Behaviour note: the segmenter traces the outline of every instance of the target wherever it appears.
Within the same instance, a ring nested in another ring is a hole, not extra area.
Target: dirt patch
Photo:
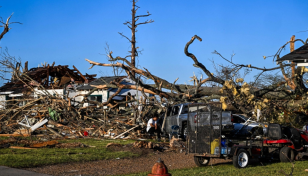
[[[75,143],[62,143],[55,145],[55,148],[81,148],[88,147],[88,146],[82,143],[78,142],[73,142]]]
[[[155,152],[155,149],[138,148],[132,146],[134,145],[131,144],[126,144],[128,145],[118,146],[112,146],[108,147],[109,149],[109,150],[117,152],[115,151],[127,151],[138,154],[140,156],[148,155],[148,154]]]
[[[110,148],[111,150],[118,151],[128,151],[140,153],[141,152],[142,156],[134,158],[114,159],[110,160],[90,161],[92,162],[74,163],[60,164],[35,168],[28,168],[27,170],[53,175],[116,175],[133,173],[144,172],[150,172],[153,166],[157,161],[160,157],[164,162],[169,170],[196,167],[196,166],[193,160],[193,155],[183,153],[173,152],[161,152],[157,150],[150,149],[136,148],[126,146],[124,147],[119,147],[115,146]],[[215,159],[211,161],[210,165],[213,164],[230,162],[230,160]]]

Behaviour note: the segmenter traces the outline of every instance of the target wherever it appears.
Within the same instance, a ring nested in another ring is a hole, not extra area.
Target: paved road
[[[50,175],[38,173],[30,171],[19,169],[11,168],[4,166],[0,166],[0,176],[50,176]]]

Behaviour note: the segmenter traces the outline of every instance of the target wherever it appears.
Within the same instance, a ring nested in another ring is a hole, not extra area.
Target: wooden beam
[[[293,52],[295,47],[294,42],[295,44],[295,35],[293,35],[290,40],[290,52]]]
[[[85,83],[88,83],[88,81],[78,69],[73,65],[73,67],[80,75],[83,79],[84,79]]]
[[[23,147],[15,146],[11,146],[8,148],[15,149],[35,149],[37,148],[33,148]]]
[[[24,72],[28,72],[28,61],[26,61],[25,64],[24,68]]]
[[[46,79],[47,82],[45,84],[48,88],[49,84],[49,69],[50,67],[48,63],[47,70],[47,77],[46,75],[47,81]]]
[[[18,136],[25,137],[30,136],[30,134],[0,134],[0,137],[20,137]]]

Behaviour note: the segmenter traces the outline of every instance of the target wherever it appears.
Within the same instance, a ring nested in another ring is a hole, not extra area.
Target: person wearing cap
[[[152,117],[154,118],[149,119],[148,123],[147,124],[147,132],[150,134],[154,134],[155,131],[157,134],[157,140],[160,141],[160,136],[161,130],[159,125],[158,124],[158,115],[156,114]]]

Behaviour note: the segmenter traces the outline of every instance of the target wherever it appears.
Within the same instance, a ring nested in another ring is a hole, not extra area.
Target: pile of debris
[[[43,142],[35,140],[28,140],[11,137],[11,138],[5,140],[1,140],[0,143],[0,148],[4,148],[21,149],[33,149],[50,147],[55,148],[75,148],[94,147],[92,146],[88,146],[84,144],[79,142],[71,143],[60,143],[56,140],[45,141]]]
[[[144,95],[139,100],[135,95],[131,95],[129,91],[126,95],[120,93],[130,89],[132,85],[125,76],[95,79],[95,75],[82,75],[77,68],[71,69],[66,66],[58,66],[46,64],[41,67],[29,69],[26,63],[22,72],[20,68],[16,68],[11,80],[0,88],[0,136],[27,136],[34,135],[52,139],[65,137],[72,138],[92,136],[96,136],[114,138],[144,138],[147,136],[142,133],[145,129],[148,118],[155,113],[164,111],[160,103],[156,100],[155,96],[151,96],[143,90],[139,90],[139,95]],[[93,92],[103,92],[107,90],[113,95],[108,96],[104,103],[99,95],[93,99]],[[120,83],[126,86],[114,86]]]

